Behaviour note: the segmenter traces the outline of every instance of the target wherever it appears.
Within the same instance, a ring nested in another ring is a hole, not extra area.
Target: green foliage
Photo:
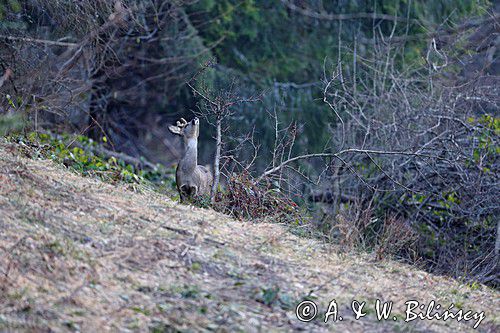
[[[210,208],[211,206],[211,202],[210,195],[201,195],[203,196],[198,196],[186,199],[186,203],[194,205],[200,208]]]
[[[465,16],[482,14],[490,2],[485,0],[397,1],[369,0],[319,2],[305,1],[298,5],[319,13],[326,11],[333,14],[358,13],[376,13],[392,15],[413,20],[421,20],[421,24],[398,22],[387,20],[376,21],[369,19],[347,20],[343,21],[314,19],[289,9],[280,0],[204,0],[189,6],[187,10],[205,45],[216,45],[212,51],[222,66],[220,75],[241,77],[240,88],[243,97],[266,91],[261,103],[257,105],[238,107],[238,118],[230,124],[242,133],[250,132],[254,128],[264,149],[260,168],[269,161],[268,151],[272,149],[274,141],[274,129],[267,112],[277,109],[280,123],[287,125],[293,121],[303,125],[301,135],[305,139],[297,141],[294,148],[302,153],[322,150],[331,138],[328,125],[338,121],[323,103],[320,82],[323,78],[323,68],[326,58],[326,70],[330,71],[339,56],[346,66],[353,63],[353,56],[344,49],[353,49],[355,37],[363,37],[369,40],[381,33],[387,36],[393,32],[397,36],[425,34],[438,28],[458,24]],[[425,61],[425,51],[428,45],[424,38],[409,38],[398,55],[396,65],[402,67],[404,63],[421,64]],[[357,42],[357,56],[366,57],[372,52],[371,46]],[[317,83],[310,86],[297,88],[288,84]],[[342,41],[342,49],[339,54],[339,37]],[[201,133],[207,138],[212,135]]]
[[[93,153],[98,144],[87,137],[80,135],[74,137],[66,134],[59,137],[55,137],[46,133],[40,133],[32,132],[25,136],[19,135],[10,136],[10,140],[22,143],[34,149],[29,153],[35,157],[48,158],[65,165],[86,176],[94,176],[108,182],[122,182],[136,184],[147,184],[152,186],[159,191],[167,191],[172,192],[174,182],[173,169],[168,170],[160,166],[153,170],[147,170],[139,168],[114,157],[109,157]]]
[[[19,13],[22,9],[21,4],[18,0],[4,0],[0,5],[0,21],[4,20],[7,12],[11,11],[15,13]]]
[[[26,25],[23,21],[18,19],[18,17],[23,7],[23,1],[17,0],[3,0],[0,4],[0,32],[2,28],[26,29]]]
[[[320,73],[320,68],[310,67],[311,61],[306,58],[311,53],[320,49],[314,46],[313,39],[305,45],[300,43],[309,28],[304,26],[288,15],[287,11],[279,1],[246,0],[242,1],[230,0],[223,0],[215,3],[211,2],[207,5],[206,1],[197,4],[189,10],[193,13],[200,12],[200,19],[209,23],[200,29],[200,33],[209,45],[223,39],[222,43],[213,50],[221,64],[228,67],[240,70],[244,73],[267,80],[286,81],[293,77],[298,83],[311,75],[306,71],[311,69],[316,73]],[[324,48],[316,58],[326,55]],[[313,34],[308,34],[308,38],[315,38]],[[319,34],[315,40],[319,42]],[[299,50],[299,53],[297,49],[304,51],[303,55]]]
[[[188,298],[195,299],[199,297],[200,295],[200,289],[195,285],[184,285],[180,291],[180,295],[184,298]]]
[[[469,167],[479,167],[483,172],[488,173],[490,172],[500,153],[500,147],[498,144],[498,138],[500,135],[500,118],[486,114],[477,119],[473,117],[468,118],[469,124],[481,127],[482,131],[480,131],[478,136],[471,137],[472,141],[476,142],[475,147],[472,152],[472,156],[469,162]]]
[[[134,306],[130,308],[134,312],[142,314],[146,316],[150,316],[151,315],[151,311],[140,306]]]
[[[343,41],[349,45],[357,34],[361,33],[370,38],[373,31],[373,22],[369,19],[363,19],[343,22],[313,19],[289,10],[278,0],[233,0],[207,1],[199,2],[187,9],[193,16],[195,21],[204,22],[199,30],[207,45],[223,40],[214,50],[220,62],[226,66],[237,69],[259,81],[273,80],[300,83],[321,78],[322,63],[325,57],[336,57],[339,32]],[[403,35],[407,28],[410,35],[425,32],[443,23],[450,24],[460,20],[466,15],[476,15],[484,13],[490,2],[485,0],[477,1],[470,0],[412,1],[336,1],[324,3],[322,8],[311,1],[305,1],[304,5],[314,11],[322,13],[322,9],[332,14],[373,12],[421,20],[425,25],[418,25],[401,23],[396,26],[396,35]],[[383,32],[389,34],[393,28],[394,22],[384,20],[380,25]],[[409,44],[408,55],[412,56],[413,50]]]
[[[18,113],[13,113],[15,114],[1,115],[0,116],[0,136],[5,136],[10,134],[19,132],[23,129],[25,128],[26,124],[25,120],[22,115]]]
[[[491,5],[491,1],[485,0],[474,1],[472,0],[442,0],[438,1],[428,0],[423,1],[411,1],[413,2],[415,17],[425,22],[434,23],[438,23],[445,22],[446,19],[451,19],[452,21],[446,23],[450,24],[455,22],[466,15],[475,16],[484,14],[487,7]]]
[[[277,306],[284,310],[289,310],[293,307],[294,303],[290,296],[282,292],[279,287],[275,286],[275,287],[266,288],[262,288],[256,296],[256,300],[270,307]]]

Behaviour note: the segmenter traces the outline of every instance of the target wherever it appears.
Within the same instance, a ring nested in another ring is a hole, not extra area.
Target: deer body
[[[197,164],[197,147],[199,131],[199,122],[198,118],[194,118],[190,123],[182,118],[177,122],[177,126],[169,126],[169,130],[173,133],[179,135],[183,138],[184,152],[177,166],[176,173],[176,179],[177,189],[180,195],[181,202],[188,198],[210,194],[213,178],[212,174],[208,168]]]

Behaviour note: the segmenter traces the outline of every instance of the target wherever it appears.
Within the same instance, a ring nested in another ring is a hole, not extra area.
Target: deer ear
[[[171,132],[178,135],[182,135],[182,129],[177,126],[171,125],[168,127]]]

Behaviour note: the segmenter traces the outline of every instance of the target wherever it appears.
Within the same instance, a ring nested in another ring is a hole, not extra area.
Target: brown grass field
[[[377,332],[500,332],[500,292],[480,285],[467,285],[446,277],[436,276],[395,261],[377,261],[368,254],[339,254],[335,245],[329,245],[314,239],[296,236],[284,225],[234,220],[211,210],[178,204],[167,197],[141,186],[107,184],[90,177],[83,177],[68,169],[51,161],[30,158],[23,147],[0,141],[0,331],[21,332],[201,332],[288,332],[292,331]],[[412,299],[425,303],[435,300],[446,309],[452,302],[457,310],[485,311],[485,318],[476,331],[472,329],[474,322],[416,320],[405,323],[405,301]],[[295,317],[295,306],[307,296],[319,304],[318,320],[303,324]],[[398,320],[377,321],[373,305],[376,299],[395,302],[393,313]],[[336,300],[344,320],[324,324],[322,316],[331,298]],[[355,321],[350,307],[352,299],[366,302],[367,316]]]

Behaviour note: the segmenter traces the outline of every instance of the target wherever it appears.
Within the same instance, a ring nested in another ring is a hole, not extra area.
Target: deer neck
[[[179,167],[182,171],[187,172],[191,172],[196,168],[197,164],[197,141],[196,137],[191,139],[187,139],[184,143],[184,155],[181,159],[179,163]]]

